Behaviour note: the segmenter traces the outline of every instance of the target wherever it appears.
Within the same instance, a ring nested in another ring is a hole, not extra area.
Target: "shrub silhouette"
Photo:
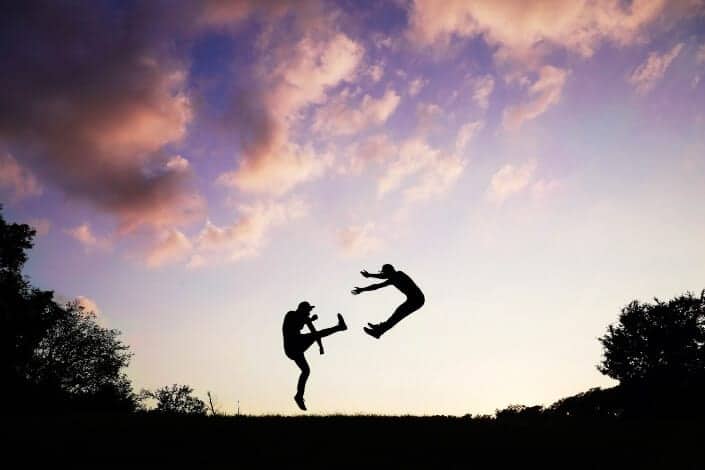
[[[180,385],[174,384],[171,386],[162,387],[154,391],[144,390],[140,393],[140,398],[143,402],[151,399],[156,400],[156,407],[148,411],[159,413],[172,414],[206,415],[206,406],[203,401],[192,395],[193,389],[187,385]]]

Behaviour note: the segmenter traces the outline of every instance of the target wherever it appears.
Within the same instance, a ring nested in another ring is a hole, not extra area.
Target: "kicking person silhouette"
[[[294,361],[301,371],[298,381],[296,394],[294,399],[299,408],[305,411],[304,392],[306,382],[310,374],[310,369],[304,353],[314,342],[318,342],[320,354],[324,353],[321,339],[334,333],[346,330],[347,326],[341,314],[337,314],[338,322],[336,326],[317,331],[313,325],[313,321],[317,319],[317,315],[309,315],[314,306],[303,300],[294,311],[289,311],[285,316],[282,329],[285,353],[287,357]],[[310,333],[301,333],[301,329],[307,325]]]
[[[387,320],[378,324],[368,323],[368,326],[363,328],[366,333],[378,339],[401,320],[423,306],[425,302],[424,294],[409,276],[400,270],[396,270],[391,264],[385,264],[379,273],[373,274],[369,273],[365,270],[361,271],[362,276],[369,278],[387,279],[383,282],[370,285],[366,287],[356,287],[352,290],[352,294],[357,295],[362,292],[375,290],[381,288],[391,285],[395,287],[408,297],[406,301],[399,306]]]

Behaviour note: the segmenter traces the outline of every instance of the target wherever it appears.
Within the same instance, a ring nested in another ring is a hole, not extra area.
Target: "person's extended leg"
[[[297,385],[297,392],[294,398],[296,403],[302,410],[306,410],[304,399],[304,392],[306,383],[308,378],[310,374],[310,368],[307,362],[303,353],[300,355],[293,359],[296,364],[301,370]]]
[[[397,308],[387,320],[376,325],[371,325],[371,327],[363,330],[377,339],[403,319],[409,315],[422,307],[424,303],[424,299],[409,299],[397,307]]]
[[[302,336],[307,337],[307,343],[310,338],[310,343],[308,343],[308,348],[315,340],[326,337],[337,332],[344,331],[348,328],[341,314],[338,314],[338,324],[332,327],[323,329],[318,331],[314,333],[307,333]]]

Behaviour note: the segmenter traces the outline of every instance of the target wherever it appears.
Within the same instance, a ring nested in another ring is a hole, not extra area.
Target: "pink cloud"
[[[157,242],[149,251],[146,256],[145,262],[148,267],[155,268],[167,264],[185,260],[189,255],[192,249],[192,244],[188,238],[180,231],[175,229],[171,229],[162,234]]]
[[[0,102],[4,103],[0,117],[0,143],[10,146],[18,158],[40,178],[43,184],[54,186],[64,193],[69,201],[81,201],[117,217],[123,230],[134,230],[137,226],[186,223],[193,215],[195,206],[191,205],[184,211],[184,201],[197,199],[188,174],[165,166],[164,147],[177,143],[184,137],[193,114],[190,96],[186,90],[187,66],[174,52],[164,47],[163,31],[174,26],[168,22],[180,15],[177,8],[168,15],[151,15],[151,5],[141,3],[134,14],[110,16],[99,2],[85,2],[68,9],[58,3],[30,6],[17,15],[15,10],[2,17],[0,27],[11,36],[4,38],[14,46],[0,58],[0,68],[14,73],[0,75]],[[140,13],[155,20],[150,22],[132,22]]]
[[[317,110],[312,128],[316,131],[331,135],[347,135],[356,134],[370,127],[380,125],[386,122],[396,109],[400,101],[400,96],[392,89],[387,90],[384,95],[376,99],[366,93],[360,103],[353,106],[350,102],[350,92],[346,89],[338,96],[332,99]]]
[[[381,164],[382,162],[390,160],[397,155],[398,149],[396,145],[392,142],[386,134],[377,134],[369,137],[363,141],[354,143],[348,151],[348,160],[345,165],[340,169],[342,173],[360,174],[364,170],[371,164]]]
[[[484,127],[484,121],[472,121],[463,125],[459,130],[456,137],[456,142],[455,144],[456,152],[459,153],[465,150],[468,145],[472,140],[477,133]]]
[[[239,217],[235,222],[228,226],[218,226],[208,221],[196,239],[195,244],[195,252],[190,262],[190,267],[197,267],[209,264],[224,262],[233,262],[243,258],[257,255],[266,243],[271,230],[288,222],[304,216],[308,211],[307,205],[298,199],[280,202],[261,202],[250,205],[242,205],[238,207]]]
[[[310,146],[297,142],[292,133],[292,127],[299,121],[302,111],[312,105],[325,104],[329,89],[343,82],[352,80],[362,60],[364,52],[363,47],[342,33],[333,31],[328,28],[315,35],[309,34],[294,42],[284,40],[271,50],[258,65],[254,80],[261,85],[260,92],[249,90],[240,99],[234,124],[241,134],[244,142],[238,168],[219,177],[220,183],[228,183],[243,191],[274,194],[282,194],[297,185],[320,176],[329,165],[326,156],[318,156]]]
[[[407,202],[422,201],[437,197],[447,192],[455,183],[462,173],[465,163],[463,159],[456,155],[443,153],[439,150],[432,148],[420,138],[412,138],[400,145],[398,158],[387,165],[384,173],[378,181],[377,189],[379,197],[405,186],[403,193]]]
[[[101,237],[94,234],[89,224],[88,223],[84,223],[74,228],[66,230],[66,233],[83,245],[86,251],[105,250],[111,248],[112,244],[110,239],[106,237]]]
[[[529,2],[523,0],[456,2],[438,2],[434,0],[415,0],[410,7],[410,38],[419,44],[447,44],[453,36],[462,37],[483,36],[488,43],[499,46],[496,54],[501,58],[532,62],[545,46],[561,47],[577,53],[584,57],[591,57],[601,42],[611,42],[618,45],[632,44],[642,39],[645,29],[658,19],[683,16],[696,6],[691,2],[668,2],[664,0],[638,0],[628,3],[617,0],[577,1],[541,0]]]
[[[501,204],[508,198],[513,195],[522,191],[528,187],[534,175],[538,162],[534,159],[530,159],[521,165],[506,164],[495,173],[492,177],[486,195],[489,201],[496,204]]]
[[[487,109],[489,105],[489,98],[493,91],[495,83],[491,75],[486,75],[473,80],[473,90],[472,94],[474,102],[482,109]]]
[[[374,234],[375,228],[374,224],[370,223],[360,226],[359,225],[347,227],[339,231],[338,236],[340,246],[344,254],[351,256],[360,256],[368,254],[381,248],[383,244],[381,239]]]
[[[0,188],[9,191],[12,200],[18,200],[33,196],[39,196],[42,192],[42,188],[38,181],[32,172],[20,165],[14,157],[10,154],[0,155]]]
[[[92,299],[88,297],[84,296],[76,296],[75,300],[78,306],[87,312],[92,312],[98,316],[101,312],[96,302]]]
[[[657,82],[661,80],[672,62],[680,53],[684,46],[684,43],[678,43],[670,50],[661,54],[654,52],[650,53],[646,61],[637,67],[628,78],[629,83],[633,85],[638,93],[643,95],[653,89]]]
[[[505,108],[503,115],[503,124],[506,129],[518,129],[524,122],[535,118],[546,112],[549,107],[559,102],[565,82],[569,72],[567,70],[551,66],[542,66],[539,71],[539,78],[529,87],[528,92],[530,99],[523,103]]]
[[[48,219],[44,218],[33,218],[35,219],[30,219],[27,223],[34,228],[38,237],[46,236],[50,232],[51,223]]]
[[[417,131],[420,133],[424,133],[428,132],[434,128],[436,122],[443,113],[441,107],[434,103],[419,103],[416,108],[417,126]]]
[[[416,96],[421,90],[428,82],[428,80],[426,80],[420,77],[418,77],[410,82],[409,85],[408,92],[410,96]]]

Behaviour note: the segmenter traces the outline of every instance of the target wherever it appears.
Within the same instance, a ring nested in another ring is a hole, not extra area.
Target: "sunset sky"
[[[136,390],[175,383],[191,385],[202,398],[210,389],[222,410],[249,413],[299,413],[293,401],[298,370],[282,353],[282,316],[304,299],[315,305],[319,327],[332,326],[339,311],[351,329],[326,339],[326,355],[308,350],[312,371],[305,397],[311,413],[487,414],[513,403],[545,404],[592,387],[614,384],[595,369],[602,352],[598,339],[627,302],[705,289],[705,2],[701,0],[535,0],[339,2],[214,1],[30,1],[4,7],[0,20],[0,196],[6,220],[33,224],[38,234],[25,271],[37,287],[54,290],[59,299],[81,298],[106,326],[121,330],[134,355],[128,372]],[[363,324],[384,320],[404,298],[392,288],[352,296],[350,289],[370,283],[358,271],[375,271],[388,262],[409,274],[426,294],[427,304],[378,341],[362,333]]]

